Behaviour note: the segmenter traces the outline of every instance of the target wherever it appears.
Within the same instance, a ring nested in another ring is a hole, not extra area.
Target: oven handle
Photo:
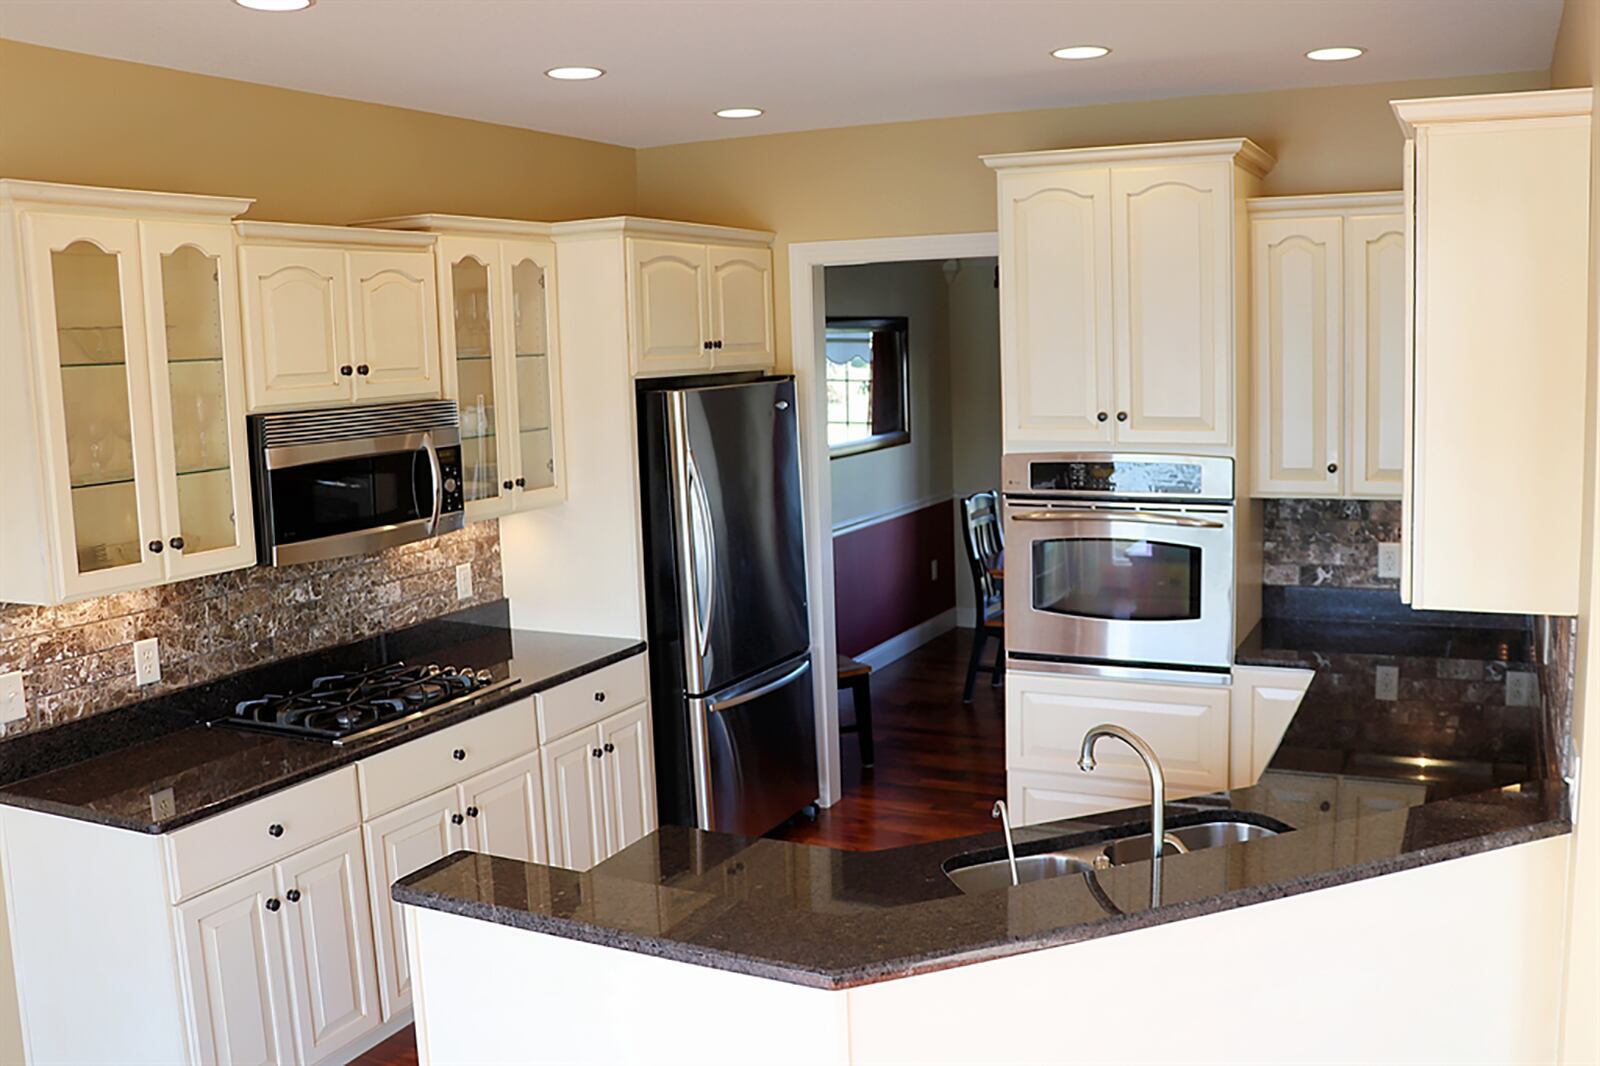
[[[1141,524],[1204,529],[1222,529],[1226,527],[1223,523],[1207,519],[1143,511],[1116,511],[1058,509],[1014,513],[1007,516],[1014,520],[1028,522],[1081,521],[1099,521],[1103,522],[1130,521]]]
[[[433,493],[433,506],[428,528],[430,536],[437,534],[442,512],[444,492],[442,468],[437,449],[431,433],[423,433],[421,442],[421,446],[427,455],[432,479]]]

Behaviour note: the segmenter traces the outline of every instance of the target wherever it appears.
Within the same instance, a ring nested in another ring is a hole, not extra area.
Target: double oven
[[[1006,641],[1009,662],[1022,669],[1055,669],[1111,675],[1174,669],[1225,679],[1234,653],[1235,601],[1234,461],[1226,457],[1104,453],[1008,454],[1003,461],[1004,522],[1006,546]]]

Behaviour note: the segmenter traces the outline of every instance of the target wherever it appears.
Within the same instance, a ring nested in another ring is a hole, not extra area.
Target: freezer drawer
[[[810,657],[809,653],[705,698],[690,699],[691,722],[697,727],[696,748],[702,756],[696,769],[698,820],[703,829],[755,836],[768,831],[817,798],[815,731]]]

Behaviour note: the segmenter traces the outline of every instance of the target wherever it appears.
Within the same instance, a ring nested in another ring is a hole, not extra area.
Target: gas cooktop
[[[270,693],[237,702],[232,713],[209,723],[325,741],[338,745],[366,738],[517,683],[515,678],[496,679],[489,671],[432,664],[416,666],[398,662],[363,671],[329,674],[315,678],[308,689],[286,694]]]

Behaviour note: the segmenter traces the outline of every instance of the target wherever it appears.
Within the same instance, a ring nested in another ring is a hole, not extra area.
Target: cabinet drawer
[[[1066,773],[1082,778],[1146,782],[1147,769],[1131,748],[1116,739],[1102,739],[1096,747],[1097,769],[1091,774],[1082,773],[1077,766],[1083,735],[1097,724],[1108,723],[1125,727],[1149,742],[1161,760],[1170,795],[1227,788],[1229,763],[1229,693],[1227,687],[1102,681],[1049,675],[1029,675],[1013,671],[1007,675],[1007,768]]]
[[[531,701],[524,699],[441,731],[411,741],[358,763],[362,812],[368,820],[418,798],[460,782],[475,773],[533,751],[537,747]]]
[[[644,655],[638,655],[537,695],[539,744],[544,744],[590,725],[646,699],[647,681]]]
[[[344,768],[173,832],[168,837],[168,852],[172,875],[172,893],[174,903],[275,861],[360,824],[355,767]]]
[[[1113,780],[1093,781],[1093,776],[1074,769],[1073,774],[1014,771],[1008,773],[1007,786],[1009,811],[1014,825],[1028,825],[1075,818],[1147,804],[1149,800],[1148,788],[1124,781]]]

